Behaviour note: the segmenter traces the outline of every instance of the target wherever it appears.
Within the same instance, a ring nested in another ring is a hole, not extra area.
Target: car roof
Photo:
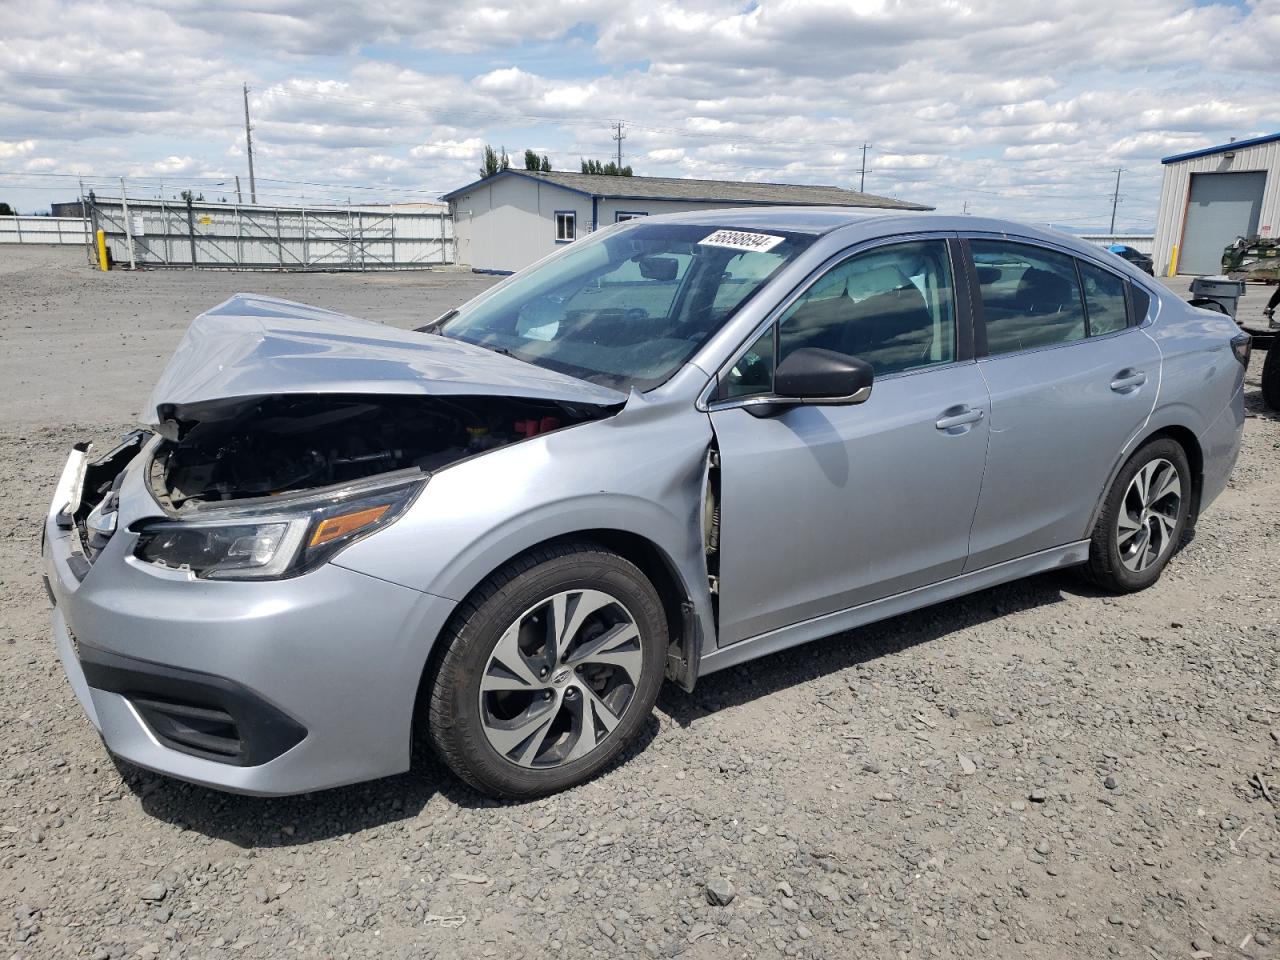
[[[751,206],[714,208],[659,215],[662,220],[687,224],[753,230],[776,230],[805,234],[820,235],[845,226],[886,219],[886,211],[877,209],[853,209],[842,207],[794,206]],[[650,217],[644,219],[653,220],[659,217]]]
[[[836,207],[753,206],[741,208],[714,208],[662,215],[629,222],[658,219],[671,222],[746,230],[783,231],[821,236],[839,231],[853,241],[911,233],[940,231],[991,234],[1043,241],[1072,249],[1084,255],[1099,257],[1108,251],[1071,234],[1018,221],[965,215],[943,214],[927,211],[893,211]]]

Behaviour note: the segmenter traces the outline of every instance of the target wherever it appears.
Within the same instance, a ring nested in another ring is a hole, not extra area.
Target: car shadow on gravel
[[[992,588],[788,649],[700,679],[692,695],[668,683],[659,698],[658,708],[680,726],[686,726],[727,707],[735,706],[892,654],[942,639],[960,630],[998,620],[1009,614],[1062,602],[1068,596],[1103,598],[1110,595],[1092,587],[1070,571],[1053,571]]]
[[[256,797],[225,793],[155,774],[112,757],[125,787],[138,798],[145,813],[155,819],[245,848],[289,847],[357,834],[418,817],[437,793],[458,807],[471,809],[520,806],[527,801],[499,801],[471,789],[438,760],[425,743],[416,745],[409,772],[359,784],[290,797]],[[650,717],[635,739],[601,774],[603,776],[645,750],[660,728],[656,717]]]

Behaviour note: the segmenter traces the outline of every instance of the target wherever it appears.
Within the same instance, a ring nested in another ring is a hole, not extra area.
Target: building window
[[[618,223],[637,218],[648,216],[647,212],[623,211],[617,211],[615,214],[615,223]]]
[[[570,242],[576,239],[576,211],[556,211],[554,215],[556,232],[555,237],[557,243]]]

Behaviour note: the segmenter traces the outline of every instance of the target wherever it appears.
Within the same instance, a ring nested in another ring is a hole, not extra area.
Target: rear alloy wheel
[[[533,798],[580,783],[603,769],[632,741],[649,716],[663,678],[668,638],[663,607],[652,585],[640,570],[623,557],[591,544],[571,544],[542,549],[494,575],[464,603],[440,642],[447,645],[435,675],[431,693],[429,733],[437,752],[462,779],[486,793],[511,798]]]
[[[1172,439],[1156,439],[1139,450],[1122,469],[1112,485],[1092,536],[1086,574],[1097,585],[1120,593],[1143,589],[1156,581],[1180,543],[1188,519],[1192,479],[1184,449]]]
[[[1177,468],[1168,460],[1161,458],[1149,461],[1133,476],[1117,511],[1115,537],[1121,563],[1132,572],[1140,574],[1165,557],[1174,548],[1173,534],[1182,513],[1182,487]]]

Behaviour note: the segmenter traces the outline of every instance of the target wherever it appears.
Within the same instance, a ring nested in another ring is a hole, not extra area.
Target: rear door
[[[971,536],[966,572],[1087,538],[1093,512],[1117,460],[1153,410],[1160,373],[1160,354],[1154,342],[1133,323],[1125,279],[1096,264],[1047,247],[1022,241],[974,237],[970,240],[975,296],[975,348],[979,355],[978,366],[991,396],[990,429],[986,469]]]

